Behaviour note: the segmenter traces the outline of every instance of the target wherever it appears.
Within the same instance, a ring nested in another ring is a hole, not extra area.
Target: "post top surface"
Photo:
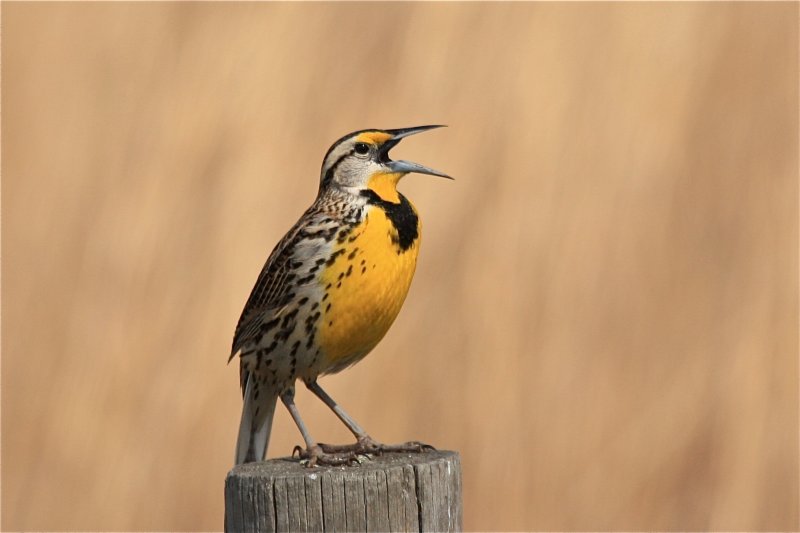
[[[237,465],[228,473],[228,477],[290,477],[303,476],[314,477],[321,474],[338,473],[346,474],[365,473],[375,471],[383,471],[391,468],[434,463],[439,461],[458,460],[458,452],[443,450],[436,450],[419,453],[386,453],[376,456],[364,461],[358,465],[348,466],[320,466],[308,468],[300,464],[298,459],[289,457],[277,458],[264,461]]]

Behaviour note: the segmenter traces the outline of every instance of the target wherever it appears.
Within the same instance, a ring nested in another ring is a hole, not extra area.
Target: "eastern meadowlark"
[[[404,301],[415,270],[420,240],[420,223],[416,209],[396,188],[400,178],[411,172],[450,178],[445,174],[413,162],[390,160],[389,151],[405,137],[441,126],[422,126],[395,130],[362,130],[346,135],[333,144],[323,159],[318,198],[271,252],[246,303],[235,332],[231,356],[240,355],[240,379],[244,400],[235,460],[237,464],[265,459],[277,398],[281,399],[299,428],[307,447],[298,454],[310,464],[344,464],[359,454],[389,451],[420,451],[426,447],[416,441],[392,446],[381,444],[372,439],[316,382],[319,375],[336,373],[358,362],[376,346],[394,321]],[[358,440],[352,445],[325,445],[313,440],[294,403],[295,380],[299,379],[339,417]]]

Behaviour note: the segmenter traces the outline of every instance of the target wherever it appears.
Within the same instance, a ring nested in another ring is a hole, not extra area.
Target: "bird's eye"
[[[356,143],[354,147],[354,151],[358,154],[363,155],[368,153],[369,151],[369,145],[365,143]]]

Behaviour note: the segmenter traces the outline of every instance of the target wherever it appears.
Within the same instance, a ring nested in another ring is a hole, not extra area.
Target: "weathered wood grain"
[[[357,466],[305,468],[295,460],[286,458],[236,466],[228,474],[225,486],[225,531],[232,532],[317,531],[335,532],[356,531],[374,532],[397,531],[460,531],[462,527],[461,471],[458,453],[449,451],[433,451],[420,454],[391,453],[376,457]]]

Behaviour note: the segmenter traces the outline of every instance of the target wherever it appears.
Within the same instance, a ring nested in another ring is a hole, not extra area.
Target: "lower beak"
[[[390,161],[387,166],[394,172],[399,173],[416,173],[437,176],[449,179],[453,179],[452,177],[443,173],[417,163],[401,160],[399,161]]]
[[[450,176],[420,164],[408,161],[393,161],[388,158],[388,154],[389,150],[398,144],[403,138],[432,129],[442,127],[441,125],[429,125],[402,129],[387,130],[385,131],[393,136],[381,146],[381,151],[385,164],[392,172],[401,173],[414,173],[425,174],[452,179]]]

